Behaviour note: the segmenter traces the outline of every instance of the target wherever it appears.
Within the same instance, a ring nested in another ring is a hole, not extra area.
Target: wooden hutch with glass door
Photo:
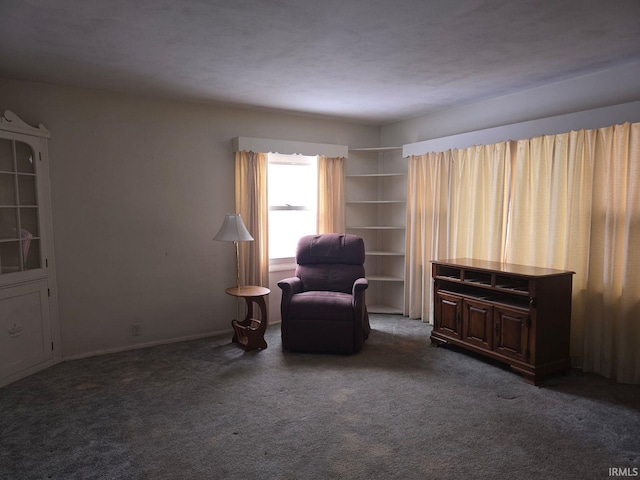
[[[48,139],[51,135],[44,126],[33,127],[24,122],[12,112],[7,110],[0,117],[0,387],[51,365],[61,360],[57,308],[57,300],[53,252],[51,210],[48,159]]]

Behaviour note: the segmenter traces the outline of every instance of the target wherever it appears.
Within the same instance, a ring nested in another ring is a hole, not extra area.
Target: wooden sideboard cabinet
[[[434,283],[434,324],[430,341],[436,345],[452,344],[508,364],[513,370],[523,375],[527,381],[537,385],[543,377],[568,370],[571,366],[569,352],[572,287],[572,272],[560,270],[471,259],[432,260],[432,275]]]

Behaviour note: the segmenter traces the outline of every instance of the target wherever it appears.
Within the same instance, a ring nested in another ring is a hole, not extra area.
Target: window
[[[268,153],[268,192],[269,214],[269,259],[294,258],[298,240],[301,236],[317,233],[317,156],[289,155]]]

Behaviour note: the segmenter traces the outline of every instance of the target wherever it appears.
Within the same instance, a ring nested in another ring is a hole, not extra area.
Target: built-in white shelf
[[[346,191],[346,215],[347,231],[363,237],[365,241],[366,251],[366,278],[370,281],[366,296],[368,311],[372,313],[393,314],[404,314],[404,268],[405,256],[404,252],[407,184],[407,173],[401,147],[371,147],[369,148],[350,148],[346,176],[348,184]]]

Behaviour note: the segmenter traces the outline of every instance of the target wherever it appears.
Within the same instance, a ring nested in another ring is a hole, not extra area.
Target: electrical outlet
[[[137,336],[141,335],[141,328],[140,324],[136,323],[131,325],[131,335],[133,336]]]

